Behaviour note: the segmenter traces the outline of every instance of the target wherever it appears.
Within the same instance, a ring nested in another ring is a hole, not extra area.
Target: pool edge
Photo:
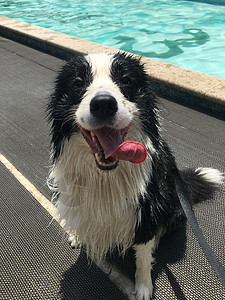
[[[220,78],[194,71],[145,57],[141,57],[142,62],[145,63],[145,67],[152,79],[154,87],[158,95],[167,97],[179,103],[209,111],[224,116],[225,114],[225,79]],[[6,17],[0,15],[0,35],[58,57],[65,59],[72,57],[74,53],[88,53],[92,52],[97,53],[101,52],[114,53],[118,52],[119,50],[108,46],[102,45],[65,34],[41,27]]]

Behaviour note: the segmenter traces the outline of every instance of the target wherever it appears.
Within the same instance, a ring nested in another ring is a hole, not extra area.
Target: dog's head
[[[56,87],[48,108],[50,117],[53,122],[52,128],[54,152],[54,159],[58,158],[62,147],[63,141],[70,138],[76,131],[82,134],[94,156],[98,168],[102,170],[111,170],[117,168],[119,159],[123,159],[135,162],[139,162],[143,161],[143,155],[144,148],[136,141],[129,144],[123,144],[126,136],[131,126],[139,126],[142,131],[156,139],[157,126],[157,122],[155,114],[155,99],[150,84],[149,78],[139,60],[130,55],[120,53],[113,55],[103,54],[77,55],[63,67],[57,79]],[[131,159],[127,159],[127,155],[132,157]]]

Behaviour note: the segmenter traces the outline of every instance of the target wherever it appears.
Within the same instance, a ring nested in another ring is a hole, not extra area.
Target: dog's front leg
[[[135,288],[136,296],[137,300],[147,300],[151,299],[153,290],[153,288],[151,276],[151,269],[153,260],[152,253],[154,249],[155,242],[155,238],[144,244],[140,244],[134,245],[134,247],[136,258],[136,263],[135,284]]]

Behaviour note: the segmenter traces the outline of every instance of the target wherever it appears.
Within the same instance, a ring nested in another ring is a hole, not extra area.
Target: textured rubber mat
[[[67,241],[66,233],[61,228],[56,221],[52,221],[51,217],[45,210],[20,184],[1,163],[0,165],[0,185],[1,189],[0,200],[0,215],[1,225],[0,232],[1,236],[0,251],[0,299],[19,299],[75,299],[79,300],[96,299],[112,300],[117,299],[125,300],[126,299],[114,285],[109,280],[106,275],[99,270],[94,263],[88,264],[85,253],[72,249]]]
[[[66,235],[56,222],[51,222],[51,218],[46,212],[1,165],[0,180],[1,196],[0,213],[1,226],[0,249],[0,299],[84,299],[88,300],[97,299],[124,299],[123,295],[115,288],[104,274],[92,264],[88,266],[85,255],[72,249],[66,241]],[[45,118],[45,111],[46,100],[51,92],[56,72],[63,61],[8,40],[0,38],[0,121],[0,150],[19,170],[26,177],[41,191],[48,197],[51,197],[45,183],[49,167],[49,145],[48,128]],[[198,299],[200,300],[225,299],[225,292],[207,262],[189,226],[180,229],[164,237],[156,254],[156,262],[153,269],[153,274],[155,285],[154,299],[159,300],[175,299],[182,300]],[[160,101],[162,122],[164,126],[163,135],[169,143],[175,155],[180,168],[191,167],[215,167],[225,171],[225,122],[183,106],[164,99]],[[196,207],[195,212],[201,227],[208,241],[221,261],[225,266],[225,190],[223,186],[212,200]],[[125,274],[134,280],[134,260],[131,252],[127,254],[124,261],[115,256],[113,260]]]

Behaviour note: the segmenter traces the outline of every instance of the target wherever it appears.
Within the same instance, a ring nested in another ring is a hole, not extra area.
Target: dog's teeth
[[[104,158],[97,153],[95,153],[95,158],[100,166],[105,167],[110,167],[114,166],[117,161],[117,159],[118,158],[114,157],[112,162],[107,163],[102,161],[102,158]]]
[[[97,152],[95,155],[96,160],[100,163],[101,162],[101,158],[98,154]]]
[[[89,132],[91,133],[92,140],[97,146],[97,140],[95,135],[93,131]]]

